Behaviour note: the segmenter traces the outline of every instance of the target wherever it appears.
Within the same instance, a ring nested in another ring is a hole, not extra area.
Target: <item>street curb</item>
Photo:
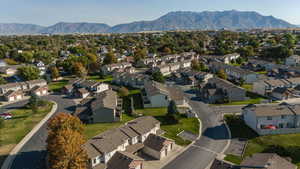
[[[11,166],[16,156],[21,149],[29,140],[48,120],[56,113],[57,107],[58,107],[56,102],[52,101],[51,101],[53,104],[53,106],[51,110],[33,129],[17,144],[12,150],[9,154],[7,158],[5,160],[1,168],[2,169],[9,169]]]
[[[225,126],[227,131],[229,135],[229,138],[227,143],[223,150],[220,154],[224,154],[225,152],[229,147],[231,143],[231,137],[232,139],[231,131],[228,126],[225,120],[224,122]],[[214,161],[212,161],[206,168],[206,169],[210,169],[211,166]],[[224,115],[223,113],[223,117],[224,119]]]
[[[199,126],[199,133],[197,138],[187,146],[185,147],[181,150],[180,149],[180,153],[172,158],[170,158],[168,162],[160,167],[160,169],[161,169],[167,165],[180,155],[184,152],[189,148],[195,144],[193,143],[197,142],[195,141],[201,138],[202,134],[202,122],[199,118],[197,114],[196,115],[197,120],[198,118]]]

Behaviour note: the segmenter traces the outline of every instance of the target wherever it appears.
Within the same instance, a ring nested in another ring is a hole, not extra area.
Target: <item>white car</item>
[[[0,117],[4,119],[5,120],[12,119],[12,115],[9,113],[2,113],[4,114],[0,114]]]

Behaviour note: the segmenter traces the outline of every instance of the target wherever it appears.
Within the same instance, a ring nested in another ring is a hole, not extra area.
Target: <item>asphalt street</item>
[[[45,169],[46,146],[47,131],[46,130],[46,125],[45,123],[22,148],[14,160],[12,165],[10,169]],[[74,105],[73,101],[70,99],[63,98],[62,96],[56,95],[50,95],[48,96],[42,97],[47,100],[55,101],[58,105],[58,109],[57,109],[56,113],[61,112],[65,112],[67,113],[71,112]],[[19,108],[23,106],[27,103],[27,101],[24,101],[5,106],[2,109],[2,111]]]
[[[221,114],[215,112],[207,105],[201,102],[194,100],[190,100],[189,103],[192,108],[198,115],[202,122],[202,136],[190,147],[183,153],[163,168],[164,169],[204,169],[214,160],[217,155],[221,153],[226,146],[229,138],[229,134],[225,126],[221,121]],[[191,95],[188,96],[191,98]]]

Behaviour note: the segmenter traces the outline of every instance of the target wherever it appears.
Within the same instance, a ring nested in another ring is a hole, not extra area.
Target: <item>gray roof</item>
[[[130,169],[137,166],[133,166],[133,167],[130,165],[140,165],[144,160],[141,158],[130,153],[126,152],[116,152],[112,158],[109,161],[107,165],[107,168],[110,169]],[[139,161],[134,163],[133,163],[134,161]]]
[[[144,143],[144,145],[152,149],[160,152],[161,151],[168,145],[174,142],[173,140],[167,139],[167,138],[152,134],[150,134],[147,138]]]
[[[97,95],[96,99],[91,103],[91,109],[94,110],[100,108],[105,108],[116,109],[117,107],[117,101],[118,97],[116,92],[112,90],[107,90]]]
[[[147,133],[152,129],[154,128],[156,124],[160,124],[160,122],[153,117],[151,116],[145,116],[138,118],[127,123],[126,125],[130,127],[132,129],[139,134],[143,134]]]
[[[266,169],[296,169],[296,166],[290,162],[274,153],[258,153],[248,157],[241,163],[241,166],[262,167],[263,167]],[[246,169],[246,167],[241,167],[242,169]]]
[[[169,92],[167,87],[163,84],[153,81],[149,82],[144,85],[145,87],[145,89],[147,93],[149,96],[153,96],[159,94],[169,95]]]

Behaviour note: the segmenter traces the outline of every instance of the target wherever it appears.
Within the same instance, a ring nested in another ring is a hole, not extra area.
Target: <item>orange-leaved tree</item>
[[[81,147],[86,141],[82,133],[83,131],[83,125],[78,118],[68,114],[64,113],[60,113],[50,120],[48,124],[48,134],[47,143],[48,159],[49,169],[87,169],[87,164],[88,159],[86,151]]]

